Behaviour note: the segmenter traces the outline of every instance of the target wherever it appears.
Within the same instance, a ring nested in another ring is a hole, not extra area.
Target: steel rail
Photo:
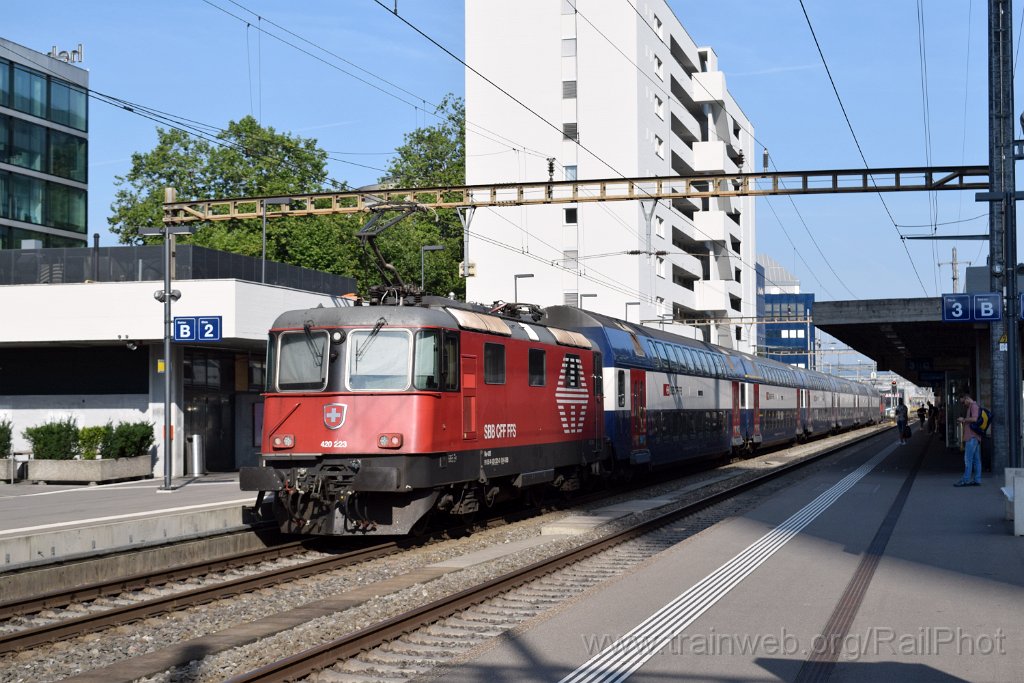
[[[399,551],[403,546],[397,542],[389,542],[335,556],[320,559],[292,567],[281,568],[249,577],[244,577],[157,598],[133,605],[126,606],[13,633],[0,635],[0,654],[22,650],[38,645],[57,641],[140,620],[154,615],[185,608],[292,580],[378,558]]]
[[[215,560],[207,560],[156,572],[141,573],[63,590],[52,591],[44,594],[6,602],[0,604],[0,619],[6,619],[54,608],[64,607],[75,602],[87,601],[131,591],[160,586],[171,582],[184,580],[288,556],[306,550],[301,540],[239,553]]]
[[[338,639],[303,651],[254,670],[228,679],[227,683],[251,683],[259,681],[295,680],[309,675],[411,632],[424,627],[518,587],[671,523],[729,499],[883,433],[875,431],[790,464],[782,466],[678,509],[547,559],[498,577],[478,586],[416,608],[407,613],[375,624]]]

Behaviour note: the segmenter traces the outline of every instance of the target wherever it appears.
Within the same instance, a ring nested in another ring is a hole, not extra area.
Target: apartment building
[[[753,171],[754,129],[730,94],[713,48],[698,46],[664,0],[639,0],[636,4],[595,0],[488,2],[466,2],[466,38],[467,184],[478,184],[619,178],[687,176]],[[569,304],[747,351],[753,348],[749,325],[738,324],[738,318],[755,316],[755,253],[754,200],[750,198],[682,199],[581,203],[477,210],[466,236],[466,257],[476,268],[467,283],[467,298],[484,303],[514,299],[544,305]]]
[[[87,242],[88,72],[70,64],[72,53],[56,53],[67,55],[68,62],[0,38],[0,248],[45,247],[85,247]]]

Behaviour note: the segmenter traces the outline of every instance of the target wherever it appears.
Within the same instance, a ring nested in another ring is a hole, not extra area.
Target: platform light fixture
[[[514,274],[514,302],[518,303],[519,300],[518,295],[518,280],[525,278],[533,278],[535,274],[529,273],[523,273],[521,274]]]
[[[421,291],[425,290],[425,253],[429,251],[438,251],[446,249],[444,245],[426,245],[420,247],[421,257]]]
[[[261,283],[265,283],[266,267],[266,252],[267,234],[266,230],[267,220],[267,209],[268,205],[279,206],[287,206],[292,203],[292,198],[288,197],[278,197],[276,198],[267,198],[262,200],[262,231],[261,268]]]
[[[139,228],[138,234],[142,236],[163,236],[164,244],[164,289],[154,292],[154,298],[163,303],[164,309],[164,437],[164,481],[159,491],[174,491],[171,481],[172,475],[173,442],[172,419],[172,380],[171,343],[173,336],[171,307],[173,302],[180,298],[180,291],[171,289],[171,258],[170,235],[183,234],[192,234],[196,228],[191,225],[165,225],[158,227],[149,227]],[[176,201],[176,191],[168,187],[165,191],[165,202],[170,203]]]

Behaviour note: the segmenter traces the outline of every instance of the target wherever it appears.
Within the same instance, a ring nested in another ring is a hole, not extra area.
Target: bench
[[[1006,498],[1006,519],[1014,521],[1013,533],[1017,536],[1024,536],[1024,468],[1006,468],[1004,472],[1005,480],[1005,486],[1000,489]]]

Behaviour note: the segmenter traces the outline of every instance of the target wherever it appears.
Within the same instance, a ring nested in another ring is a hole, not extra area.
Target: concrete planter
[[[33,459],[28,461],[28,474],[27,479],[36,483],[52,483],[83,482],[92,484],[139,478],[147,478],[152,476],[152,458],[147,454],[142,456],[127,458],[87,460],[41,460]]]
[[[0,458],[0,483],[6,482],[17,481],[24,477],[26,461],[24,459],[6,458]]]

